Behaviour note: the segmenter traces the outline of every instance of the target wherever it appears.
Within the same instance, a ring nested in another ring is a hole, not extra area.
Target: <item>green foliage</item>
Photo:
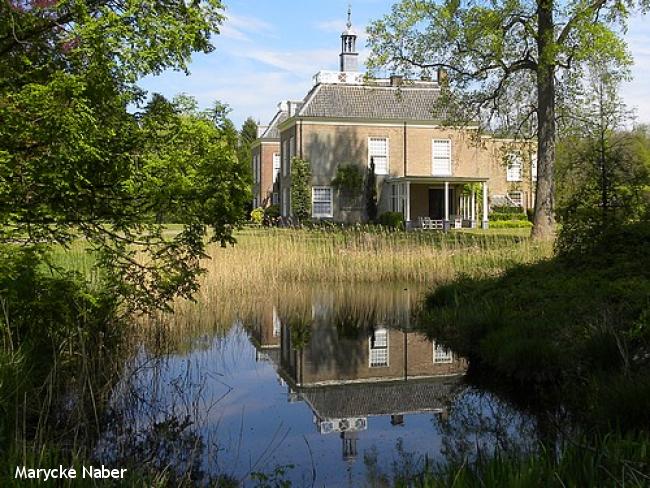
[[[121,327],[116,315],[119,301],[108,286],[91,286],[80,273],[56,267],[42,248],[0,245],[0,455],[17,436],[13,432],[17,415],[31,427],[35,417],[57,414],[61,416],[89,415],[92,400],[81,377],[94,382],[97,395],[112,376],[111,368],[100,365],[102,361],[110,361],[110,355],[121,338]],[[59,433],[54,423],[40,426],[43,439]],[[93,429],[92,425],[80,426],[79,434],[89,434],[84,429]],[[70,404],[70,398],[75,398],[74,405]]]
[[[392,230],[404,230],[405,226],[404,218],[401,212],[385,212],[380,215],[378,220],[378,224],[386,227]]]
[[[425,466],[421,475],[417,477],[415,483],[399,484],[395,486],[412,486],[420,488],[455,487],[514,487],[615,486],[622,485],[636,487],[646,486],[650,473],[647,461],[649,440],[647,434],[627,435],[616,433],[612,435],[593,437],[583,435],[562,444],[559,448],[538,446],[534,453],[525,455],[513,456],[506,452],[497,451],[495,456],[480,456],[476,462],[465,461],[446,465],[439,464]]]
[[[575,2],[567,5],[555,0],[478,2],[458,0],[401,0],[393,5],[391,13],[368,27],[371,54],[367,63],[370,69],[380,68],[406,75],[428,75],[434,70],[444,70],[439,108],[447,122],[457,126],[470,122],[478,122],[484,127],[503,135],[509,134],[538,137],[538,173],[534,236],[539,238],[552,237],[554,233],[555,213],[553,202],[556,126],[556,106],[561,113],[570,113],[576,99],[571,94],[571,87],[581,77],[588,62],[625,68],[632,64],[626,45],[620,34],[631,12],[637,4],[642,10],[648,7],[647,0],[626,3],[614,2]]]
[[[155,95],[142,113],[132,113],[128,106],[140,106],[144,95],[136,84],[138,78],[170,68],[184,70],[192,52],[212,50],[209,40],[222,21],[222,4],[216,0],[194,4],[182,2],[125,2],[107,5],[87,2],[3,3],[0,9],[0,143],[0,242],[59,243],[67,244],[82,235],[114,278],[113,291],[120,293],[132,309],[160,308],[175,294],[190,296],[195,289],[206,224],[213,228],[213,238],[225,244],[232,241],[232,228],[244,217],[241,202],[248,200],[248,183],[237,161],[223,105],[216,106],[211,115],[196,113],[196,101],[180,96],[174,105]],[[160,225],[145,222],[155,213],[160,221],[171,212],[187,219],[184,231],[171,240],[164,237]]]
[[[527,228],[531,228],[533,223],[528,220],[522,220],[516,219],[518,220],[503,220],[491,221],[489,224],[490,228],[497,229],[504,229]]]
[[[350,198],[355,198],[361,195],[363,190],[363,173],[358,164],[348,164],[346,165],[339,165],[337,168],[337,172],[335,177],[332,181],[332,186],[338,190],[345,193]]]
[[[263,221],[265,215],[265,211],[263,208],[259,207],[254,209],[253,209],[250,214],[251,220],[254,224],[261,225]]]
[[[281,214],[279,205],[278,204],[274,204],[264,209],[264,216],[269,219],[274,219],[279,218]]]
[[[365,189],[366,212],[369,223],[374,223],[377,218],[377,187],[374,161],[371,160],[368,172],[366,176]]]
[[[509,209],[506,211],[494,211],[489,214],[489,222],[504,221],[511,221],[527,220],[527,214],[521,211],[523,209],[511,209],[514,210],[519,210],[517,211],[510,211]]]
[[[540,385],[546,385],[545,394],[550,396],[554,390],[573,414],[592,424],[617,424],[625,429],[633,428],[642,410],[650,408],[650,393],[647,382],[627,379],[647,377],[649,370],[650,337],[647,333],[647,314],[650,291],[650,252],[646,244],[650,239],[650,223],[646,221],[611,230],[600,239],[590,240],[580,250],[538,264],[513,268],[500,277],[477,280],[465,279],[438,289],[428,297],[423,323],[430,333],[460,354],[531,391]],[[617,397],[629,399],[618,404],[618,410],[611,408],[616,403],[609,385],[619,381],[622,386],[617,391]]]
[[[311,166],[309,161],[294,157],[291,163],[291,199],[292,215],[300,221],[307,220],[311,217]]]
[[[252,160],[251,146],[257,138],[257,134],[258,126],[254,119],[249,116],[244,122],[239,133],[239,139],[237,155],[239,161],[249,169],[251,184],[252,182],[252,173],[250,163]]]

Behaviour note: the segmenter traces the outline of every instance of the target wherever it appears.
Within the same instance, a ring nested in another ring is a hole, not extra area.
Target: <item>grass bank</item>
[[[451,465],[446,471],[427,478],[423,486],[447,486],[450,480],[457,486],[548,486],[545,481],[558,486],[647,486],[650,482],[650,270],[650,224],[641,223],[611,229],[594,242],[584,243],[587,251],[561,255],[535,263],[513,267],[500,276],[473,279],[466,277],[438,288],[427,297],[419,325],[429,334],[469,359],[473,368],[498,378],[529,398],[561,406],[581,431],[590,435],[584,446],[567,448],[557,458],[546,453],[534,458],[492,459],[483,464]],[[638,433],[634,440],[628,436]]]

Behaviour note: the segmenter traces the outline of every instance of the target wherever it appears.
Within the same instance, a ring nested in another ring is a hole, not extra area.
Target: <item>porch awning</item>
[[[388,177],[385,181],[392,183],[408,182],[416,184],[444,184],[445,182],[450,183],[479,183],[486,182],[490,179],[486,177],[471,177],[449,176],[406,176],[404,177]]]

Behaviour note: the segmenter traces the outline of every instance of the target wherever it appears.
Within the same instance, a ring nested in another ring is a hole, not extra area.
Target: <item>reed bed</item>
[[[270,229],[240,233],[236,246],[223,249],[213,244],[208,250],[210,257],[204,263],[207,272],[202,281],[201,294],[207,297],[215,296],[215,292],[226,290],[237,293],[248,293],[252,290],[265,291],[290,283],[413,283],[428,285],[446,282],[461,274],[480,277],[497,274],[514,264],[535,262],[552,254],[551,243],[534,243],[525,236],[455,233],[446,234],[418,232],[408,233],[375,233],[359,231],[325,231]]]

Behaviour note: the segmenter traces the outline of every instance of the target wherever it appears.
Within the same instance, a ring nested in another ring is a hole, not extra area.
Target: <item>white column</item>
[[[483,215],[482,228],[486,229],[489,227],[488,220],[488,186],[487,182],[483,182],[482,186],[483,188]]]
[[[469,217],[472,222],[472,225],[474,225],[474,221],[476,220],[476,197],[475,190],[472,190],[471,193],[470,213],[470,217]]]
[[[449,182],[445,181],[444,186],[444,219],[447,223],[449,220]]]
[[[405,206],[405,211],[406,215],[405,218],[406,222],[410,222],[411,218],[410,213],[410,181],[405,182],[406,187],[405,198],[406,199]]]

